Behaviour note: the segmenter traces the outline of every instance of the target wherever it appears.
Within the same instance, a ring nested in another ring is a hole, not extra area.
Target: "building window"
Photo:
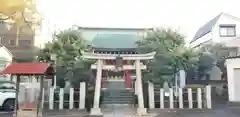
[[[11,45],[16,45],[16,41],[14,40],[9,40],[8,44]]]
[[[236,26],[234,25],[220,25],[220,36],[223,37],[232,37],[236,36]]]
[[[30,46],[31,44],[31,40],[19,40],[19,45],[22,46]]]

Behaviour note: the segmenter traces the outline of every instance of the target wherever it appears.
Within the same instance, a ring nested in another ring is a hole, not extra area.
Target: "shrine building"
[[[96,60],[97,62],[91,65],[91,68],[94,72],[96,77],[94,99],[94,104],[91,110],[91,115],[97,115],[101,114],[100,101],[102,105],[123,104],[128,104],[130,105],[134,103],[134,95],[136,95],[138,100],[138,113],[143,114],[147,112],[143,104],[142,79],[142,70],[144,70],[148,67],[143,62],[147,60],[153,59],[155,52],[141,54],[137,52],[137,47],[136,42],[144,36],[147,30],[153,30],[146,28],[98,28],[78,27],[78,30],[80,30],[83,38],[88,39],[91,43],[93,48],[93,52],[84,52],[83,57],[86,59]]]

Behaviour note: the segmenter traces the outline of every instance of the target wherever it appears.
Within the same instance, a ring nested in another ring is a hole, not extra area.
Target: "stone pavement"
[[[129,107],[130,106],[111,105],[107,105],[106,107],[102,109],[104,115],[102,116],[105,117],[128,117],[126,116],[132,117],[128,115],[134,115],[134,109]]]

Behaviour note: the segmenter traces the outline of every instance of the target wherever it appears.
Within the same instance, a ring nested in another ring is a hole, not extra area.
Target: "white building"
[[[231,15],[225,13],[221,13],[208,22],[200,28],[199,28],[190,44],[193,47],[199,47],[207,43],[222,43],[229,47],[240,47],[240,18],[235,17]]]
[[[1,70],[7,66],[8,64],[12,63],[12,60],[13,56],[5,46],[1,45],[0,46],[0,54],[1,52],[0,57],[0,70]],[[8,75],[0,75],[0,80],[6,80],[10,79],[10,76]]]

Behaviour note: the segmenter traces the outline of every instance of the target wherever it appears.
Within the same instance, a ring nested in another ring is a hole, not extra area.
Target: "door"
[[[234,69],[234,77],[233,82],[234,80],[233,84],[234,82],[233,86],[234,84],[234,90],[233,91],[235,92],[231,92],[235,94],[233,95],[235,99],[233,100],[238,101],[240,101],[240,94],[238,90],[240,89],[240,69],[238,68],[239,69]]]

